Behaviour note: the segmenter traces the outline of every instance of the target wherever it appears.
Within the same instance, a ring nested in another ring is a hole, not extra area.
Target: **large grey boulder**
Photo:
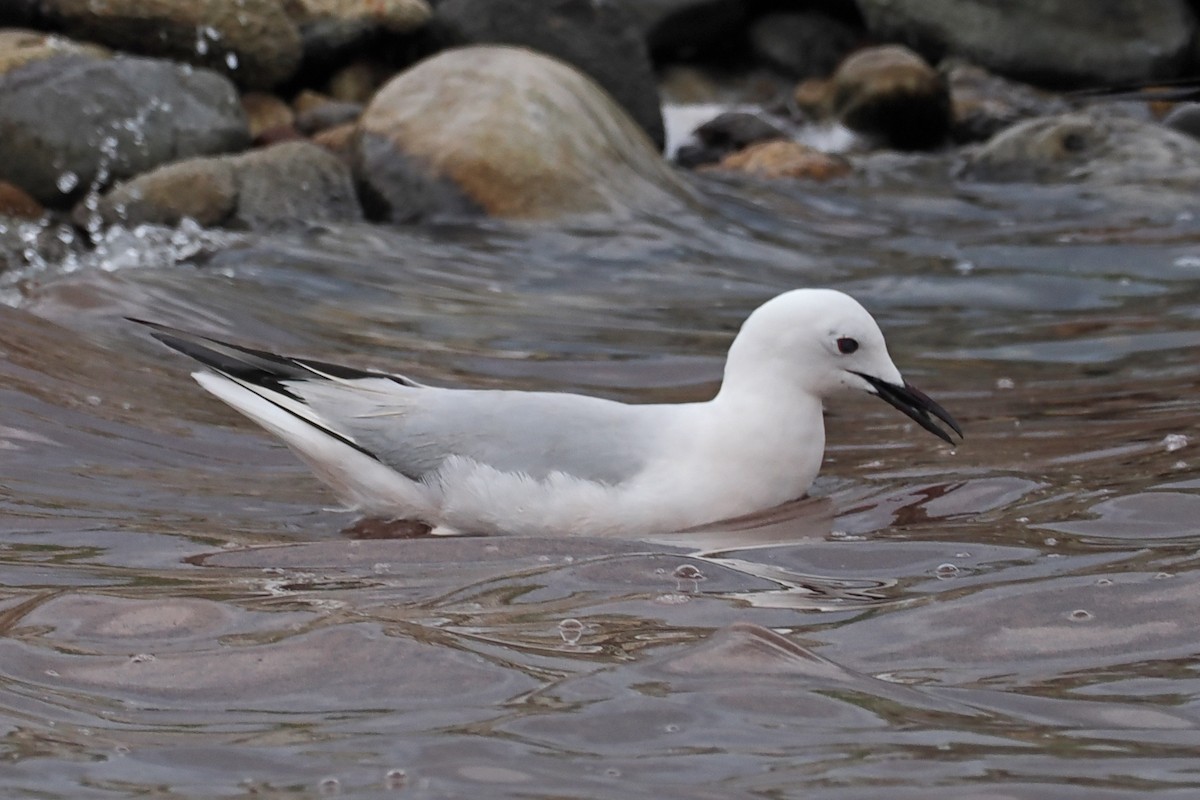
[[[354,157],[363,199],[374,216],[403,222],[441,213],[485,213],[501,217],[544,219],[566,215],[676,209],[690,196],[688,188],[668,166],[646,134],[594,81],[561,61],[522,48],[478,46],[445,51],[397,76],[378,92],[360,119]]]
[[[436,5],[433,26],[436,34],[450,45],[497,44],[523,47],[550,55],[574,66],[607,90],[645,130],[661,150],[665,139],[657,82],[644,39],[624,8],[614,3],[587,0],[443,0]]]
[[[999,73],[1037,83],[1104,84],[1176,76],[1189,63],[1197,32],[1197,17],[1187,0],[894,0],[857,0],[870,32],[879,39],[904,42],[934,61],[945,55],[958,55]]]
[[[0,178],[20,186],[49,207],[67,207],[95,183],[101,186],[183,157],[241,149],[249,144],[249,133],[234,85],[220,74],[162,60],[106,56],[100,49],[81,47],[61,38],[24,31],[0,31],[0,141],[3,147]]]
[[[1106,185],[1155,183],[1182,186],[1200,186],[1200,141],[1162,125],[1094,110],[1035,118],[1021,122],[998,134],[969,155],[964,172],[965,177],[988,181],[1074,182],[1084,181]]]

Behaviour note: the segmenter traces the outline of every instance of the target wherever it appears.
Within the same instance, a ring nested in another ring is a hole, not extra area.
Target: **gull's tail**
[[[311,359],[285,356],[233,344],[129,316],[127,320],[145,326],[157,340],[208,367],[191,375],[203,388],[284,441],[351,507],[376,512],[405,496],[411,508],[414,483],[381,462],[377,455],[317,412],[305,399],[303,389],[305,383],[326,382],[349,385],[363,379],[384,379],[415,388],[422,386],[402,376],[353,368]]]

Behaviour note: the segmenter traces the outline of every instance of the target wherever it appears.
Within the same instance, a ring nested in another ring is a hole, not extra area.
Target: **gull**
[[[632,404],[571,393],[443,388],[421,384],[407,377],[252,349],[135,318],[158,340],[205,365],[192,376],[206,390],[284,441],[347,506],[367,517],[419,523],[436,534],[625,535],[682,530],[762,511],[804,496],[820,469],[825,443],[823,404],[849,391],[878,396],[953,446],[951,435],[932,420],[934,416],[961,437],[961,427],[945,409],[902,378],[873,317],[852,297],[831,289],[797,289],[775,296],[750,314],[730,346],[719,391],[708,401],[671,404]]]

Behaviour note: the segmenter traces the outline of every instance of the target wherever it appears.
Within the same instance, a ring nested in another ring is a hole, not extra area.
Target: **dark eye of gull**
[[[857,351],[859,344],[856,339],[849,337],[841,337],[836,340],[836,342],[838,349],[841,354],[851,354]]]

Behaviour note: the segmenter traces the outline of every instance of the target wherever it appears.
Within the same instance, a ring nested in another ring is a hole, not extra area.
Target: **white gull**
[[[929,415],[939,419],[961,436],[960,427],[944,409],[906,381],[891,360],[878,324],[858,302],[841,291],[799,288],[771,299],[749,315],[729,349],[721,388],[711,401],[675,404],[632,404],[568,393],[436,388],[403,377],[251,349],[141,320],[160,341],[200,361],[209,369],[192,373],[201,386],[287,443],[348,506],[370,517],[421,522],[437,533],[640,534],[679,530],[760,511],[803,496],[818,473],[824,449],[823,401],[842,392],[861,391],[879,396],[949,443],[953,440]]]

